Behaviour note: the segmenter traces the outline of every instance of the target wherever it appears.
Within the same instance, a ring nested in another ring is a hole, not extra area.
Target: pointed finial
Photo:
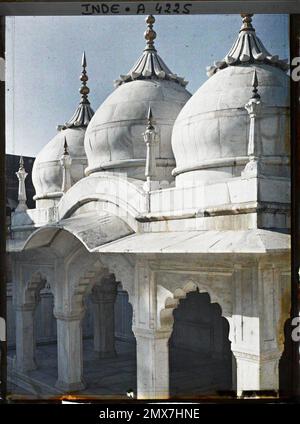
[[[90,91],[88,87],[87,86],[88,77],[87,73],[86,68],[87,65],[85,52],[83,52],[82,59],[82,67],[83,69],[80,78],[82,85],[79,91],[81,95],[81,103],[87,103],[88,101],[88,95]]]
[[[149,106],[148,111],[147,117],[148,121],[151,121],[153,116],[151,106]]]
[[[64,138],[64,151],[63,155],[69,155],[68,148],[68,146],[66,136]]]
[[[147,115],[147,120],[148,122],[147,129],[151,130],[154,129],[153,122],[153,115],[151,107],[149,105],[149,107]]]
[[[258,81],[257,72],[255,68],[254,71],[252,81],[252,88],[253,86],[252,94],[253,92],[252,98],[255,99],[260,99],[260,95],[258,93]]]
[[[81,87],[79,91],[81,95],[81,99],[79,104],[72,117],[64,125],[60,125],[56,128],[59,130],[63,130],[67,128],[78,127],[87,127],[91,119],[94,114],[94,112],[91,107],[88,99],[88,95],[90,91],[87,85],[88,77],[86,69],[87,65],[86,55],[84,51],[82,55],[81,65],[83,69],[80,76],[80,80],[82,83]]]
[[[82,60],[82,67],[85,68],[86,68],[87,64],[85,51],[83,51]]]
[[[24,170],[24,161],[23,156],[20,156],[19,163],[19,171]]]
[[[144,31],[144,36],[147,42],[147,46],[146,46],[145,50],[152,50],[156,51],[155,47],[154,46],[154,41],[156,37],[156,33],[153,29],[153,24],[155,23],[155,19],[153,15],[149,15],[145,20],[145,21],[147,24],[147,28],[145,32]]]
[[[72,185],[71,168],[72,163],[72,159],[69,153],[67,141],[65,135],[63,141],[64,143],[64,150],[63,154],[60,159],[60,163],[62,167],[62,174],[63,172],[62,180],[62,184],[61,189],[64,194]]]

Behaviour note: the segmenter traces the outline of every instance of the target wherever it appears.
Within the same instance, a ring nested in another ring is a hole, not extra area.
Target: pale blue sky
[[[87,56],[90,93],[90,101],[95,111],[113,90],[113,80],[128,71],[142,52],[145,42],[143,35],[145,28],[144,16],[80,16],[76,17],[7,17],[7,153],[34,155],[56,134],[56,125],[63,123],[71,117],[79,101],[79,81],[81,56],[84,49]],[[189,81],[188,88],[193,94],[206,79],[206,67],[226,55],[237,36],[241,25],[240,15],[204,15],[172,16],[156,16],[155,29],[157,33],[156,46],[159,53],[171,70]],[[257,15],[252,19],[258,35],[272,54],[277,54],[282,58],[287,58],[289,53],[288,34],[288,15]]]

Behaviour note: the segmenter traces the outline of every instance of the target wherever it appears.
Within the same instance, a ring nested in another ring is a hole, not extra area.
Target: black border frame
[[[83,2],[79,0],[71,0],[48,2],[38,0],[34,1],[21,0],[4,2],[0,0],[0,57],[5,58],[5,16],[14,15],[82,15],[82,5],[87,3],[94,4],[104,3],[108,5],[118,3],[122,9],[126,4],[135,5],[143,3],[145,7],[144,15],[153,13],[157,15],[153,6],[157,3],[165,4],[170,3],[193,4],[191,14],[200,14],[239,13],[285,13],[290,15],[290,58],[300,57],[300,0],[268,0],[264,1],[258,0],[205,0],[173,1],[165,2],[159,1],[155,2],[147,0],[140,2],[128,0],[97,2]],[[300,173],[300,118],[300,93],[300,84],[291,79],[290,95],[291,99],[291,229],[292,244],[291,249],[291,319],[300,315],[300,286],[299,282],[300,258],[300,205],[299,201]],[[5,179],[5,81],[0,81],[0,317],[6,318],[6,273],[5,266],[6,244]],[[292,353],[293,369],[291,370],[292,390],[284,401],[300,402],[300,343],[292,342]],[[1,395],[0,403],[6,403],[7,362],[6,358],[7,348],[6,342],[0,342],[1,350],[0,377],[1,375],[0,390]],[[262,399],[255,401],[251,399],[250,403],[261,403]],[[45,401],[35,401],[29,403],[45,403]],[[125,15],[133,15],[138,13],[121,13]],[[214,399],[213,402],[223,403],[225,402]],[[244,400],[237,400],[233,403],[240,403]],[[57,403],[51,400],[46,403]],[[114,13],[106,13],[110,16]],[[102,403],[98,399],[96,403]]]

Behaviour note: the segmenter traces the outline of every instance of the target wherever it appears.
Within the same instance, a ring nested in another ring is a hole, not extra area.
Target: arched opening
[[[173,331],[169,340],[170,391],[170,397],[185,397],[192,398],[202,395],[231,391],[233,387],[233,355],[231,351],[231,343],[228,338],[229,332],[229,325],[227,321],[221,314],[221,309],[219,305],[211,302],[208,293],[201,293],[197,290],[187,294],[185,298],[180,300],[178,307],[173,311],[174,319]]]
[[[16,374],[14,380],[9,389],[16,394],[33,394],[37,396],[42,395],[54,394],[51,388],[54,386],[57,372],[57,349],[56,326],[56,319],[53,314],[54,304],[54,297],[49,284],[47,276],[39,272],[35,272],[31,277],[27,283],[24,292],[24,297],[22,303],[17,304],[18,323],[19,327],[16,331],[15,337],[16,343],[12,344],[9,353],[8,362]]]
[[[88,250],[87,245],[82,239],[88,236],[85,231],[75,235],[71,231],[72,222],[76,219],[76,225],[81,225],[82,219],[78,224],[76,216],[67,229],[47,227],[39,230],[28,239],[24,247],[25,250],[38,249],[47,246],[53,255],[53,265],[59,252],[58,271],[53,271],[53,288],[55,296],[55,328],[57,335],[55,353],[50,343],[39,346],[39,351],[44,351],[47,356],[46,362],[41,357],[36,358],[40,369],[29,371],[35,380],[37,390],[44,395],[54,395],[75,392],[79,394],[100,396],[104,395],[113,398],[126,397],[129,390],[136,392],[136,365],[135,340],[132,331],[132,309],[129,303],[127,293],[120,287],[115,294],[111,293],[108,284],[101,282],[102,278],[114,277],[114,283],[117,283],[114,274],[109,274],[109,269],[114,269],[118,275],[122,274],[118,267],[119,261],[110,263],[110,259],[101,258]],[[113,352],[102,352],[102,348],[107,342],[107,335],[113,327]],[[40,281],[36,281],[36,287],[29,289],[29,302],[33,301],[40,291]],[[95,330],[96,324],[100,330],[98,336],[99,348],[95,350]],[[94,289],[98,286],[98,300],[93,299]],[[98,310],[98,315],[101,319],[95,320],[94,309]],[[101,243],[102,240],[91,237],[93,243]],[[128,330],[121,332],[126,338],[120,338],[120,328]],[[21,366],[25,356],[18,355]],[[124,277],[124,285],[130,287],[130,283]],[[91,236],[95,226],[91,222],[90,228]],[[111,324],[118,321],[118,331]],[[119,313],[114,309],[117,302]],[[46,324],[52,326],[49,320]],[[119,319],[124,320],[120,325]],[[48,362],[48,367],[43,366]]]
[[[128,294],[123,288],[121,282],[116,282],[113,275],[112,282],[106,281],[102,282],[100,286],[95,285],[92,290],[85,298],[86,312],[83,321],[83,374],[86,387],[81,393],[88,395],[103,396],[111,398],[127,398],[127,393],[132,391],[136,394],[136,343],[134,335],[132,331],[132,320],[133,312],[132,307],[129,301]],[[111,292],[108,286],[110,284],[116,285]]]

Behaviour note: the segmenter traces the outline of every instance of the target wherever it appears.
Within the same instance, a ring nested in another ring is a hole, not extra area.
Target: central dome
[[[141,57],[129,72],[116,81],[117,88],[104,102],[95,113],[87,129],[85,137],[85,150],[88,160],[87,175],[99,171],[125,172],[130,177],[145,180],[146,146],[142,135],[145,130],[147,113],[150,106],[152,111],[156,130],[159,136],[159,142],[156,148],[156,156],[157,176],[158,180],[172,180],[171,172],[175,165],[175,162],[171,146],[171,138],[173,125],[180,111],[191,95],[185,88],[187,82],[171,72],[157,53],[153,41],[156,35],[152,28],[155,19],[150,15],[146,20],[148,28],[145,34],[147,45]]]
[[[159,144],[156,159],[159,174],[161,179],[169,179],[175,164],[171,146],[171,135],[174,122],[180,111],[190,97],[189,93],[181,86],[174,81],[148,79],[129,82],[118,87],[104,102],[96,112],[87,129],[85,137],[85,149],[88,160],[87,174],[102,170],[120,170],[126,168],[127,174],[135,178],[144,179],[146,151],[146,147],[142,134],[145,130],[147,113],[150,105],[155,121],[155,127],[159,135]]]

